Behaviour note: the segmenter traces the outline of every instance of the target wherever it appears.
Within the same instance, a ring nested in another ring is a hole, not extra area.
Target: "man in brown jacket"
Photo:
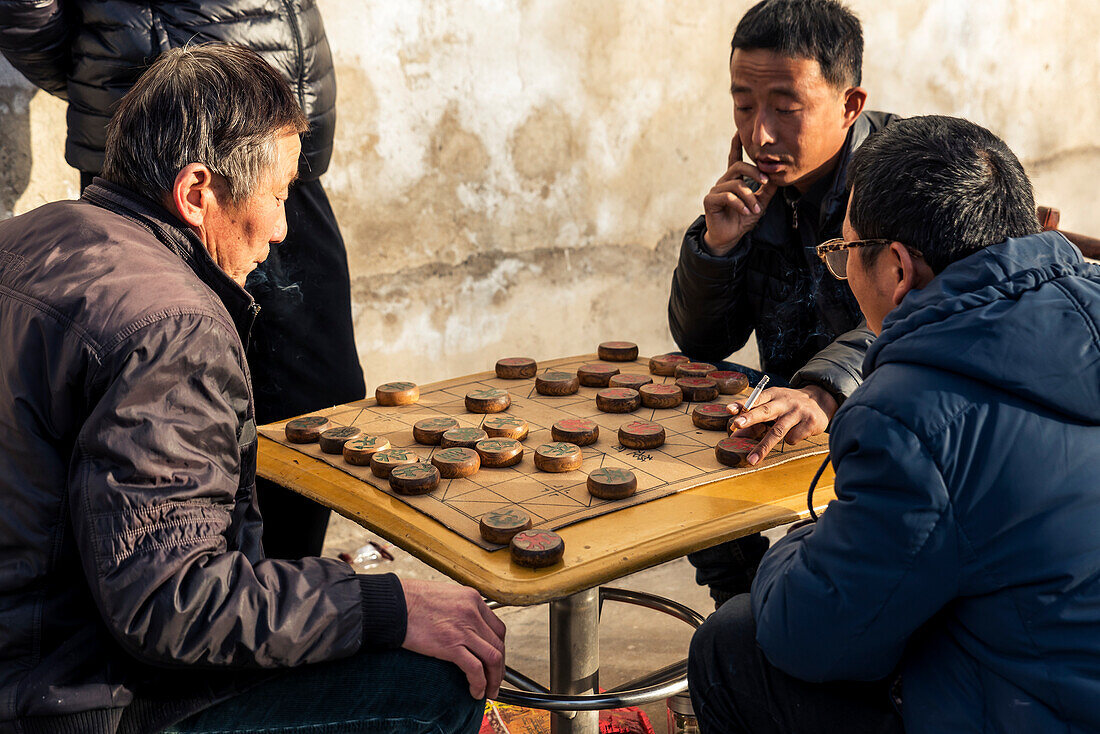
[[[256,425],[244,349],[257,307],[241,284],[287,231],[283,205],[296,170],[305,118],[285,82],[259,56],[240,47],[212,45],[167,51],[125,97],[109,128],[105,170],[79,200],[53,203],[0,224],[0,530],[0,732],[299,731],[323,727],[333,731],[477,731],[482,697],[495,693],[502,676],[504,627],[472,588],[356,574],[342,561],[312,557],[296,561],[266,560],[260,546],[262,527],[254,500]]]

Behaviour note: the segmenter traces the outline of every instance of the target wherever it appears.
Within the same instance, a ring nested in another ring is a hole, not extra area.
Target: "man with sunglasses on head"
[[[948,117],[919,117],[895,123],[869,139],[853,157],[849,177],[851,196],[841,238],[818,249],[833,274],[846,279],[876,337],[863,364],[864,382],[832,419],[830,442],[837,498],[817,522],[789,533],[764,557],[750,594],[732,598],[696,632],[689,657],[690,687],[703,732],[907,732],[1096,732],[1100,724],[1100,480],[1100,271],[1058,232],[1039,233],[1031,185],[1019,161],[999,138],[973,123]]]
[[[819,242],[840,234],[849,157],[869,135],[894,119],[890,114],[863,111],[868,93],[860,86],[863,42],[860,20],[836,0],[765,0],[752,7],[739,22],[732,41],[730,68],[735,128],[727,170],[704,200],[704,212],[686,232],[671,289],[668,322],[677,345],[690,357],[748,373],[754,384],[760,376],[740,366],[721,362],[744,345],[755,329],[762,367],[772,380],[753,408],[737,417],[739,433],[761,439],[748,461],[754,465],[782,440],[792,442],[824,432],[835,411],[860,383],[860,365],[872,336],[862,325],[858,305],[846,287],[829,276],[813,249]],[[748,590],[756,566],[768,543],[759,533],[689,555],[699,583],[709,585],[716,604]]]

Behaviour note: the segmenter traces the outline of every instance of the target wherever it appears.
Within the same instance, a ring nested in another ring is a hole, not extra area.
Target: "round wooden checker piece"
[[[719,393],[718,387],[716,381],[707,377],[687,377],[677,379],[675,384],[683,391],[684,399],[690,402],[707,402],[717,398]]]
[[[321,416],[306,416],[289,421],[284,428],[286,437],[289,442],[298,444],[313,443],[318,441],[322,432],[332,427],[331,421]]]
[[[736,437],[728,437],[718,442],[715,448],[715,454],[718,461],[725,465],[733,467],[745,467],[749,466],[747,458],[755,447],[757,442],[748,439]]]
[[[693,377],[708,377],[710,374],[718,369],[713,365],[708,363],[694,362],[685,362],[676,366],[675,371],[676,378]]]
[[[634,473],[628,469],[617,467],[602,467],[590,473],[587,482],[587,489],[592,496],[602,499],[615,500],[624,499],[633,495],[637,489],[637,479]]]
[[[511,399],[508,391],[495,388],[485,388],[468,392],[465,397],[465,406],[470,413],[487,414],[503,412],[511,405]]]
[[[508,438],[521,441],[527,437],[529,432],[529,426],[526,420],[513,416],[495,416],[484,420],[481,426],[489,438]]]
[[[577,374],[579,381],[582,386],[593,387],[607,387],[610,379],[614,376],[619,374],[620,370],[616,366],[599,363],[584,364],[577,370]]]
[[[649,362],[649,369],[652,374],[662,376],[674,376],[676,366],[690,361],[688,357],[680,355],[668,354],[652,357]]]
[[[562,419],[553,424],[551,428],[551,435],[554,441],[574,444],[578,446],[585,446],[594,444],[599,438],[599,426],[593,421],[586,419]]]
[[[613,376],[608,383],[610,387],[624,388],[637,390],[643,385],[653,383],[651,376],[626,373]]]
[[[517,357],[515,358],[504,358],[497,361],[495,367],[495,373],[498,378],[503,379],[521,379],[534,377],[537,371],[537,364],[534,359],[523,357]]]
[[[675,408],[683,402],[684,396],[682,389],[676,385],[664,384],[648,384],[642,386],[638,389],[642,403],[645,407],[660,409]]]
[[[554,565],[560,561],[564,554],[564,542],[560,535],[551,531],[539,529],[528,529],[520,532],[513,536],[510,542],[510,554],[513,561],[519,565],[532,568],[542,568]]]
[[[597,352],[599,359],[612,362],[626,362],[635,361],[638,356],[638,345],[633,343],[622,341],[612,341],[599,344]]]
[[[430,462],[438,469],[441,476],[450,479],[467,477],[476,473],[482,467],[478,452],[470,448],[452,447],[434,453]]]
[[[398,448],[392,448],[375,452],[371,457],[370,462],[371,471],[376,477],[388,479],[393,468],[403,465],[415,463],[420,460],[418,456],[410,450]]]
[[[397,406],[415,403],[419,400],[419,389],[417,385],[411,382],[404,381],[383,384],[376,388],[376,402],[382,406]]]
[[[637,390],[623,387],[614,387],[598,391],[596,395],[596,405],[599,410],[610,413],[626,413],[631,412],[639,408],[641,404],[640,394]]]
[[[433,446],[439,444],[445,432],[459,426],[458,421],[454,418],[442,416],[418,420],[413,426],[412,432],[415,441],[420,444]]]
[[[692,421],[695,426],[705,430],[726,431],[733,416],[724,404],[707,403],[696,406],[692,413]]]
[[[479,525],[479,532],[482,538],[488,542],[503,545],[508,544],[514,535],[530,528],[532,524],[530,517],[516,508],[506,507],[487,513],[480,518]]]
[[[353,426],[340,426],[328,429],[320,434],[319,442],[322,452],[329,454],[342,454],[344,444],[348,441],[355,438],[359,438],[364,435],[363,431]]]
[[[393,467],[389,477],[390,488],[395,492],[404,495],[420,495],[429,493],[437,487],[440,481],[441,473],[435,466],[422,462]]]
[[[660,424],[644,421],[635,421],[625,424],[619,428],[618,433],[619,443],[625,447],[635,449],[652,449],[663,445],[666,439],[665,429]]]
[[[345,461],[350,464],[358,466],[369,466],[371,458],[377,451],[385,450],[391,447],[390,441],[384,437],[376,436],[364,436],[347,441],[343,446],[342,452]]]
[[[580,383],[577,375],[568,372],[550,371],[537,376],[535,381],[536,391],[542,395],[553,396],[561,396],[574,394],[578,392]]]
[[[578,445],[566,442],[556,442],[542,445],[537,448],[534,455],[535,467],[544,472],[557,473],[575,470],[580,467],[583,459],[582,452]]]
[[[521,462],[524,452],[524,447],[517,440],[509,439],[488,438],[478,442],[474,447],[480,458],[481,466],[495,468],[508,467],[513,466]]]
[[[457,447],[473,449],[477,442],[489,437],[484,430],[478,428],[464,427],[458,427],[447,430],[442,436],[439,445],[443,448],[450,448]]]
[[[744,373],[733,371],[715,371],[706,376],[716,381],[721,394],[734,395],[739,393],[747,389],[749,385],[749,379]]]

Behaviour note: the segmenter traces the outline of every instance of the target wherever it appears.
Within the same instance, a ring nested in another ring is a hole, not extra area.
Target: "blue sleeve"
[[[751,591],[758,642],[770,662],[791,675],[807,681],[878,680],[896,668],[909,637],[957,594],[960,566],[953,512],[941,473],[923,443],[901,423],[867,406],[853,405],[837,414],[829,441],[836,474],[836,497],[816,524],[797,530],[780,541],[764,558]]]

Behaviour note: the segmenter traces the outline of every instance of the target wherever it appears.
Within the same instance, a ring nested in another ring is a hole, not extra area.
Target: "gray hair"
[[[298,134],[308,129],[308,121],[283,77],[256,53],[243,47],[224,44],[205,44],[168,50],[161,54],[123,98],[108,126],[103,177],[135,192],[159,199],[170,193],[179,171],[190,163],[201,163],[224,180],[230,202],[238,204],[250,198],[266,176],[272,173],[276,158],[275,137],[287,129]]]

